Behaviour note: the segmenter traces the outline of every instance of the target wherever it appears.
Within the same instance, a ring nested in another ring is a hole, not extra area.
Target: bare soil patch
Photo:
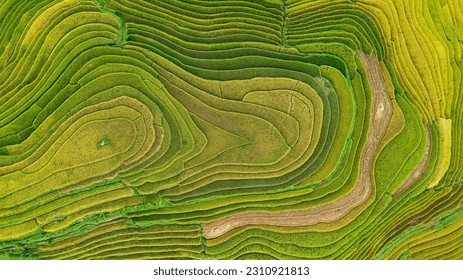
[[[372,168],[374,158],[384,136],[391,118],[393,109],[381,71],[380,63],[374,55],[368,56],[359,51],[358,55],[367,71],[368,77],[372,92],[372,101],[370,115],[369,130],[366,143],[361,155],[358,180],[352,190],[345,196],[333,202],[306,210],[282,212],[278,213],[260,212],[250,212],[233,215],[217,221],[210,223],[203,224],[204,234],[207,239],[215,238],[227,232],[239,227],[246,225],[261,225],[292,226],[311,225],[323,222],[326,223],[333,222],[343,217],[353,209],[366,201],[370,195],[374,195],[374,188],[372,182]]]

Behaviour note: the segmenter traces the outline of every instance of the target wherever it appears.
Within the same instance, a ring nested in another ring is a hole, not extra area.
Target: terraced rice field
[[[0,258],[7,259],[463,259],[463,82],[463,1],[457,0],[44,0],[0,0]]]

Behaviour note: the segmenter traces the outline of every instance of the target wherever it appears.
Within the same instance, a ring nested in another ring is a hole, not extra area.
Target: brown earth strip
[[[412,183],[416,181],[423,172],[429,159],[429,157],[431,146],[431,141],[432,141],[430,133],[429,126],[425,124],[426,133],[426,137],[427,145],[425,153],[423,159],[415,170],[411,175],[393,195],[397,195],[401,193],[409,187]]]
[[[381,71],[380,63],[374,55],[367,56],[359,51],[358,55],[362,62],[367,72],[372,92],[372,102],[370,116],[370,122],[367,140],[360,159],[360,172],[358,180],[351,192],[347,195],[337,200],[327,204],[306,210],[296,211],[291,211],[280,213],[258,212],[252,212],[236,214],[214,222],[203,224],[204,236],[209,239],[217,237],[236,228],[246,225],[259,225],[292,226],[311,225],[323,222],[327,223],[335,221],[343,217],[353,209],[366,201],[374,189],[371,179],[372,167],[375,153],[380,146],[392,115],[392,104]]]

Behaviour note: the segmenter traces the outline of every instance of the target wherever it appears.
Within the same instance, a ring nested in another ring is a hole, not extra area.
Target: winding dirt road
[[[297,211],[290,211],[277,213],[261,212],[251,212],[236,214],[214,222],[203,224],[204,236],[208,239],[216,238],[236,228],[247,225],[261,225],[292,226],[311,225],[323,222],[328,223],[340,219],[356,207],[367,201],[370,195],[374,195],[374,187],[371,180],[374,155],[379,147],[384,136],[391,118],[393,109],[381,71],[380,63],[375,56],[367,56],[359,51],[358,55],[362,62],[367,72],[372,92],[372,101],[370,115],[369,130],[366,143],[361,155],[360,162],[360,170],[358,180],[350,193],[343,197],[330,203],[305,210]]]

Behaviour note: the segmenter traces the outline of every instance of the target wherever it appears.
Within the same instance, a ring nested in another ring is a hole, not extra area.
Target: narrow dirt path
[[[427,145],[426,150],[424,156],[422,160],[415,170],[411,175],[393,195],[397,195],[401,193],[409,187],[410,187],[412,183],[416,181],[423,172],[429,159],[429,157],[431,146],[431,141],[432,141],[430,133],[429,126],[425,124],[426,133],[426,137]]]
[[[371,179],[372,173],[372,167],[374,156],[386,131],[392,115],[392,103],[389,97],[381,71],[380,63],[375,56],[367,56],[359,51],[358,55],[362,62],[367,72],[372,92],[372,102],[370,114],[370,121],[369,130],[366,143],[361,155],[360,164],[359,177],[352,191],[345,196],[337,200],[324,205],[305,210],[297,211],[290,211],[279,213],[257,212],[250,212],[233,215],[211,223],[203,224],[204,236],[208,239],[214,238],[234,229],[246,225],[259,225],[292,226],[311,225],[323,222],[327,223],[335,221],[343,217],[353,209],[366,201],[370,195],[374,195],[374,190]]]

